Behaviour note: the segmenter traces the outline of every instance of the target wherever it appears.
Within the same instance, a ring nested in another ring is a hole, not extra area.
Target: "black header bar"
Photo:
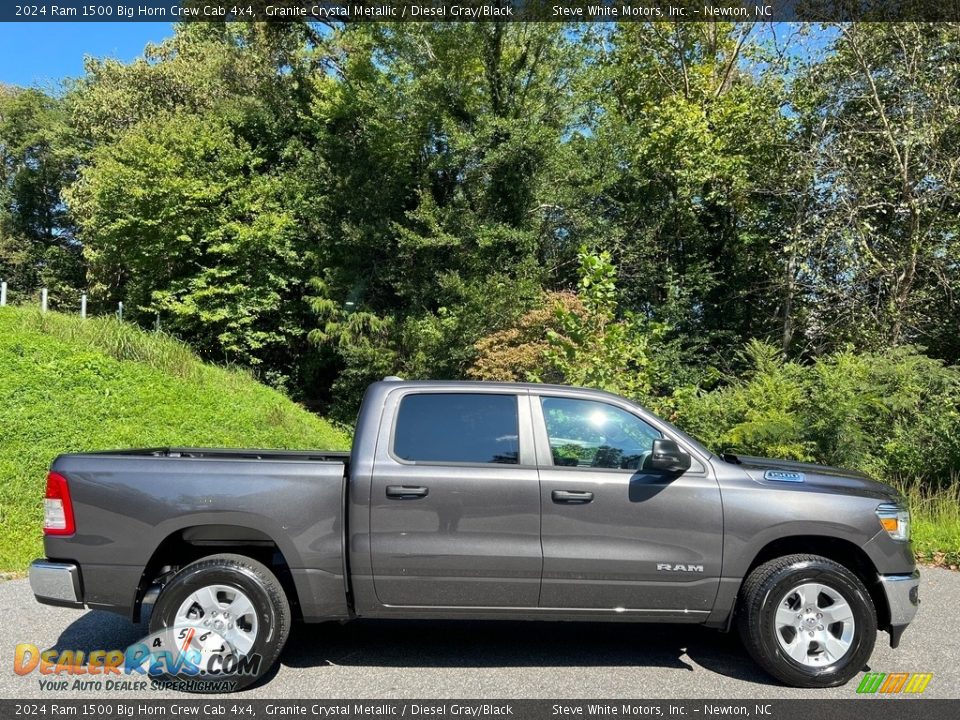
[[[0,3],[0,22],[82,22],[86,21],[145,22],[203,21],[210,22],[318,22],[337,23],[360,22],[463,22],[467,21],[506,22],[638,22],[662,20],[681,22],[771,22],[778,21],[831,22],[869,21],[960,21],[960,0],[551,0],[321,0],[235,0],[226,2],[205,0],[59,0],[55,2],[12,2]]]

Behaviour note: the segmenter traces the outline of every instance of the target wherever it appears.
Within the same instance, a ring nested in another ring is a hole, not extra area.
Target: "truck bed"
[[[84,605],[136,617],[137,599],[158,570],[152,557],[157,548],[246,543],[258,548],[272,544],[281,555],[300,598],[300,611],[305,618],[341,619],[348,616],[345,560],[343,556],[345,488],[350,452],[167,447],[59,455],[51,469],[68,479],[76,521],[74,535],[45,537],[46,557],[77,563],[81,570]]]

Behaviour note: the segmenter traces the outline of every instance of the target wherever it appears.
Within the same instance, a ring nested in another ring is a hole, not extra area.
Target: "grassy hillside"
[[[0,310],[0,571],[22,571],[30,560],[41,555],[42,498],[47,467],[57,454],[70,451],[173,445],[238,447],[343,449],[350,445],[347,435],[273,390],[256,382],[248,374],[204,365],[182,344],[166,336],[143,332],[113,319],[88,319],[3,306]]]

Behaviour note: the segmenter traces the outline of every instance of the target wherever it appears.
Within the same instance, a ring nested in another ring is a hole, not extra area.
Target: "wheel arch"
[[[273,572],[283,588],[295,618],[301,617],[299,594],[291,569],[290,559],[278,542],[267,532],[244,525],[209,522],[186,525],[170,531],[156,547],[144,567],[137,587],[132,610],[132,621],[140,622],[143,607],[150,593],[159,589],[177,569],[204,557],[225,553],[242,555],[261,562]]]
[[[878,570],[868,555],[861,547],[847,539],[825,535],[793,535],[770,541],[757,552],[750,564],[741,582],[741,587],[747,576],[758,566],[775,558],[793,554],[811,554],[823,556],[845,567],[858,577],[868,590],[876,610],[879,629],[886,629],[890,623],[890,611],[885,594],[880,584]],[[737,594],[738,600],[740,593],[739,588]]]
[[[792,534],[770,540],[753,552],[752,557],[745,558],[745,569],[735,583],[722,587],[715,606],[715,610],[706,623],[710,626],[728,631],[736,615],[741,596],[741,590],[747,578],[755,568],[774,558],[794,554],[813,554],[825,557],[844,566],[856,575],[868,590],[877,613],[878,629],[887,629],[890,624],[890,610],[887,599],[880,582],[877,568],[867,553],[855,543],[845,538],[824,534]]]

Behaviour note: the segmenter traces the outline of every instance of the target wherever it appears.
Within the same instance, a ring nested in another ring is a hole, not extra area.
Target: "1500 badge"
[[[805,473],[779,470],[767,470],[764,474],[764,479],[769,481],[788,482],[792,482],[801,483],[805,481]]]

